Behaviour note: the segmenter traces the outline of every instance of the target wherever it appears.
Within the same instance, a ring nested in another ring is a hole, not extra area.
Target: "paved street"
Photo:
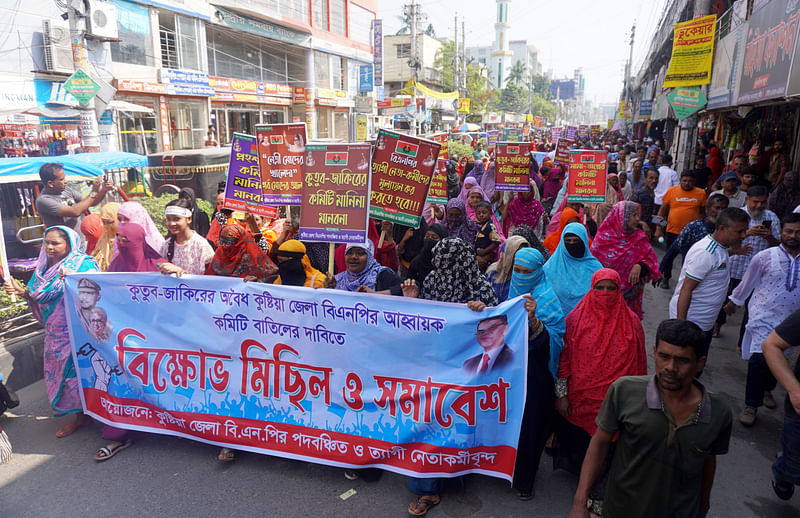
[[[251,454],[241,454],[233,464],[224,465],[216,460],[216,446],[156,435],[143,436],[135,445],[107,462],[97,463],[91,459],[96,449],[102,445],[99,423],[83,429],[63,440],[53,436],[60,423],[52,418],[41,381],[20,391],[22,405],[1,419],[15,449],[14,463],[0,467],[0,517],[11,518],[54,516],[84,517],[219,516],[365,516],[406,516],[406,506],[410,499],[403,477],[386,472],[378,483],[345,480],[340,469]],[[787,503],[778,500],[770,488],[770,465],[778,447],[782,409],[762,410],[755,428],[745,429],[735,420],[730,454],[720,457],[710,516],[786,518],[800,516],[800,495]],[[545,457],[540,467],[535,500],[521,503],[505,481],[479,476],[466,477],[465,489],[451,487],[428,516],[469,517],[566,516],[578,480],[563,471],[553,472],[550,457]],[[736,354],[735,334],[739,320],[737,316],[723,331],[723,337],[713,343],[710,362],[703,379],[712,390],[723,394],[730,400],[736,416],[742,407],[745,364]],[[648,287],[645,298],[645,325],[650,348],[657,323],[667,315],[668,292]],[[339,496],[352,488],[357,492],[345,501]],[[774,395],[781,403],[785,393],[779,389]]]

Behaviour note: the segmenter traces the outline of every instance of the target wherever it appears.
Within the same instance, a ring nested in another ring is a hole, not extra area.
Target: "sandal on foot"
[[[220,451],[218,455],[218,460],[224,462],[232,462],[235,458],[235,454],[233,449],[223,447]]]
[[[60,429],[55,434],[57,438],[64,438],[72,434],[84,425],[84,422],[78,423],[73,422],[66,425]]]
[[[109,459],[114,456],[119,452],[126,449],[132,445],[133,441],[129,439],[124,442],[119,443],[115,446],[111,447],[108,446],[100,448],[94,457],[94,460],[99,461],[104,461]]]
[[[423,516],[434,506],[440,502],[440,497],[437,495],[426,495],[417,498],[417,499],[409,504],[408,509],[408,513],[415,516]]]
[[[528,492],[519,491],[517,492],[518,498],[522,501],[528,501],[533,499],[535,494],[533,490],[532,490]]]

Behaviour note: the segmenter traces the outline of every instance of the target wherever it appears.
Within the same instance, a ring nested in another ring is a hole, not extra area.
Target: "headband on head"
[[[167,206],[165,209],[165,216],[173,215],[188,218],[192,217],[192,211],[188,209],[175,205],[173,206]]]

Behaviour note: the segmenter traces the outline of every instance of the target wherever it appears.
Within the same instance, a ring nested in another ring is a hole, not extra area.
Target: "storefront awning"
[[[131,113],[142,113],[153,114],[154,110],[148,107],[144,106],[121,100],[114,99],[107,105],[107,109],[126,112]]]
[[[72,108],[62,107],[58,107],[48,108],[50,107],[36,106],[22,111],[23,114],[32,115],[51,119],[60,118],[74,118],[80,116],[80,111]]]

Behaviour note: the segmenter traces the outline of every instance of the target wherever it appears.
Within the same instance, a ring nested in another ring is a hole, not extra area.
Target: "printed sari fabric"
[[[72,229],[64,226],[51,227],[67,233],[70,250],[65,257],[53,265],[49,265],[44,246],[40,251],[33,276],[28,284],[32,301],[31,310],[45,328],[44,351],[44,376],[48,398],[56,416],[80,412],[82,408],[79,391],[79,382],[73,361],[64,300],[64,281],[60,274],[62,269],[74,272],[99,271],[98,266],[94,259],[82,252],[80,236]]]

